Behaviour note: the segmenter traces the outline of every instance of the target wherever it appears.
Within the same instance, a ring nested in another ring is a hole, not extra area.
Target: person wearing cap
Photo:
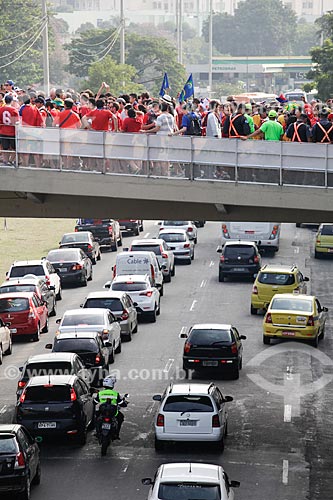
[[[77,129],[81,127],[81,123],[79,115],[72,110],[74,103],[73,99],[68,98],[64,100],[64,110],[59,113],[54,120],[54,126],[61,128],[72,129]]]
[[[333,144],[333,124],[329,121],[328,117],[329,113],[329,108],[322,108],[319,116],[320,118],[318,122],[313,125],[312,130],[312,142],[319,143],[324,143]]]
[[[284,134],[284,130],[281,124],[277,120],[277,113],[274,109],[268,112],[268,120],[263,123],[260,128],[251,134],[246,137],[246,136],[241,137],[242,141],[250,138],[259,136],[259,137],[263,138],[267,141],[281,141]]]
[[[54,106],[55,109],[59,112],[61,112],[63,110],[64,106],[64,102],[61,98],[57,97],[51,101]]]
[[[39,96],[35,99],[35,106],[39,111],[42,117],[43,123],[41,126],[45,127],[46,125],[46,120],[48,116],[48,113],[45,107],[45,100],[43,97]]]

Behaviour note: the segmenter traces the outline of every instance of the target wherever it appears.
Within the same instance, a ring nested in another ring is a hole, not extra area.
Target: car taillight
[[[162,231],[160,230],[164,230],[164,227],[161,227],[159,230]]]
[[[252,290],[252,294],[258,295],[258,291],[257,286],[253,286]]]
[[[257,256],[254,257],[254,262],[257,263],[259,262],[259,257]]]
[[[109,226],[108,229],[109,235],[112,235],[113,234],[113,230],[112,226]]]
[[[193,228],[192,227],[188,227],[187,230],[189,232],[193,232]]]
[[[90,244],[89,243],[87,248],[89,251],[93,249],[92,245]]]
[[[154,282],[155,278],[155,271],[153,266],[151,263],[151,271],[152,279]]]
[[[106,417],[104,417],[103,421],[104,419],[104,422],[110,422],[110,418]]]
[[[266,323],[272,324],[272,318],[271,313],[267,313],[266,315],[265,322]]]
[[[314,318],[313,316],[309,316],[307,324],[307,326],[314,326]]]
[[[168,259],[166,258],[168,258],[168,254],[164,253],[161,254],[162,258]]]
[[[231,346],[231,351],[233,354],[237,354],[237,347],[236,343],[233,343]]]
[[[184,244],[184,248],[190,248],[190,244],[189,243],[185,243],[187,244]]]
[[[20,452],[16,454],[15,464],[14,467],[15,469],[24,468],[25,466],[25,460],[24,456],[22,452]]]
[[[75,232],[78,232],[78,228],[75,228]]]
[[[220,423],[219,415],[217,414],[216,414],[212,416],[212,427],[215,428],[219,428],[221,426]]]
[[[19,381],[18,384],[18,388],[22,388],[25,387],[26,383],[25,381]]]
[[[72,268],[72,270],[82,270],[83,268],[83,266],[79,264],[74,264]]]
[[[45,276],[45,281],[47,286],[50,286],[51,284],[50,277],[49,276]]]
[[[129,318],[129,314],[127,310],[124,309],[122,314],[121,317],[122,320],[127,320]]]
[[[101,358],[99,354],[97,354],[95,358],[95,364],[99,364],[101,360]]]
[[[164,427],[164,416],[162,414],[158,414],[157,418],[156,425],[160,427]]]
[[[322,241],[318,238],[316,241],[316,243],[320,243]]]
[[[30,307],[28,318],[31,319],[35,319],[36,317],[35,313],[32,307]]]
[[[186,342],[184,346],[184,353],[188,353],[189,352],[191,348],[191,344],[190,342]]]
[[[70,397],[72,402],[77,400],[77,396],[75,391],[73,387],[72,386],[70,393]]]
[[[113,268],[113,278],[117,277],[116,276],[116,265],[114,265]]]
[[[143,291],[145,292],[139,292],[141,293],[138,295],[143,296],[151,297],[153,293],[152,291]]]
[[[25,396],[25,392],[22,392],[21,397],[20,395],[19,401],[20,403],[24,403],[26,395]]]
[[[224,255],[221,255],[220,258],[220,262],[224,262],[225,260],[225,259]]]

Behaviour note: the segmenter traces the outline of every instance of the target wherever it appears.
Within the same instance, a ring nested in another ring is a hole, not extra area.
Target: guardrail
[[[231,139],[221,139],[201,137],[186,137],[143,134],[128,134],[52,128],[34,128],[18,126],[16,135],[17,159],[17,166],[73,171],[79,170],[109,174],[138,175],[147,177],[177,177],[185,179],[205,181],[209,180],[229,182],[318,187],[333,187],[333,147],[327,144],[298,143]]]

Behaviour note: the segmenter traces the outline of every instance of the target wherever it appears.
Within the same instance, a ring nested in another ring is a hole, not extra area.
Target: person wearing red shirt
[[[117,102],[113,102],[110,107],[112,113],[116,116],[117,122],[117,131],[122,131],[122,121],[121,117],[120,108],[119,104]],[[112,132],[116,131],[116,130],[113,129],[113,124],[111,124],[111,128]]]
[[[4,98],[5,105],[0,108],[0,136],[4,162],[7,164],[14,160],[13,155],[10,151],[15,151],[15,125],[19,120],[19,114],[17,109],[12,106],[13,100],[13,95],[7,94]]]
[[[22,98],[24,104],[21,107],[19,113],[21,117],[21,122],[23,126],[38,127],[43,126],[43,120],[41,115],[38,109],[33,105],[31,103],[30,99],[28,95],[24,95]]]
[[[133,108],[129,108],[127,112],[127,116],[123,121],[122,128],[122,132],[129,133],[137,133],[141,130],[142,126],[142,120],[137,118],[135,110]]]
[[[81,128],[81,121],[79,115],[72,110],[74,102],[71,98],[64,99],[64,110],[59,113],[54,119],[53,126],[63,129],[77,129]],[[73,168],[76,163],[76,158],[69,156],[62,155],[62,160],[64,168]],[[64,145],[63,151],[69,154],[71,150],[71,143],[67,141]],[[63,141],[66,139],[63,137]]]
[[[116,132],[118,125],[117,120],[113,113],[108,109],[104,109],[104,102],[101,98],[96,101],[96,108],[90,111],[83,117],[82,122],[84,126],[93,130],[98,131],[109,131],[111,123],[113,124],[113,128]]]

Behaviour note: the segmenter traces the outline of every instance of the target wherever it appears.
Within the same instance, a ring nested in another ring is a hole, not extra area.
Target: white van
[[[238,240],[246,240],[255,242],[260,250],[272,252],[277,252],[279,249],[280,231],[281,223],[273,222],[274,223],[262,222],[222,222],[222,247],[227,241]]]
[[[163,273],[160,265],[154,252],[144,251],[135,251],[133,252],[123,252],[117,255],[115,264],[112,269],[113,273],[113,277],[123,275],[148,275],[151,281],[152,286],[156,286],[160,293],[160,296],[163,296]]]

